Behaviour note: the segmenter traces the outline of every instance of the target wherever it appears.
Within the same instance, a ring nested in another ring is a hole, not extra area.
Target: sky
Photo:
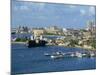
[[[87,23],[87,21],[92,20],[96,21],[95,20],[96,14],[95,10],[95,6],[87,5],[81,5],[65,4],[50,3],[40,2],[28,2],[20,1],[12,0],[11,7],[11,26],[14,27],[22,26],[37,27],[43,27],[56,26],[64,28],[85,28]]]

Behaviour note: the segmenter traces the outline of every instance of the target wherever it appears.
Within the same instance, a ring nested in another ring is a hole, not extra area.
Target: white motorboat
[[[61,55],[51,55],[50,57],[53,59],[61,58],[65,56]]]
[[[50,56],[50,54],[48,53],[44,53],[45,56]]]

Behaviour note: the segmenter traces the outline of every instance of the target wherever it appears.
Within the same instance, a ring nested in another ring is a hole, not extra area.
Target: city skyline
[[[95,22],[96,13],[94,12],[96,12],[95,9],[96,9],[95,6],[85,5],[81,5],[65,4],[59,4],[53,3],[37,2],[28,2],[16,1],[12,1],[12,8],[11,6],[12,10],[11,17],[12,21],[11,23],[12,27],[18,27],[19,25],[33,27],[49,27],[50,25],[52,26],[56,26],[64,28],[86,28],[87,21],[89,21],[93,20]]]

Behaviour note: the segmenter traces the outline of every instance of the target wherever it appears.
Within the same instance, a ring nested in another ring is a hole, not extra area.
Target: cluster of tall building
[[[68,36],[73,35],[77,36],[81,34],[80,30],[79,29],[65,28],[60,28],[56,26],[53,26],[41,28],[30,28],[27,26],[20,26],[17,28],[12,28],[12,32],[19,33],[29,33],[42,34],[47,34],[54,35],[52,34],[57,35],[70,35]],[[87,25],[86,29],[83,29],[90,32],[93,34],[97,33],[96,32],[96,26],[94,21],[89,21],[88,20]]]

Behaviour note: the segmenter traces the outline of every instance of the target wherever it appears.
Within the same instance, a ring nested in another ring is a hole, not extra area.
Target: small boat
[[[83,52],[82,56],[85,57],[88,55],[84,53]]]
[[[46,56],[50,56],[50,58],[55,59],[64,57],[65,54],[62,52],[56,51],[58,52],[53,52],[52,54],[46,53],[43,54]]]
[[[54,54],[61,55],[65,55],[67,54],[59,51]]]
[[[69,56],[74,57],[75,57],[75,53],[74,55],[73,53]]]
[[[95,53],[90,53],[90,57],[95,57],[96,56]]]
[[[44,53],[45,56],[50,56],[50,54],[48,53]]]
[[[81,58],[83,57],[82,53],[78,52],[76,52],[75,55],[76,57]]]
[[[95,53],[90,52],[92,53],[85,53],[87,52],[84,53],[76,51],[77,52],[69,52],[65,53],[58,51],[56,52],[54,52],[50,54],[48,53],[44,53],[45,56],[48,56],[53,59],[57,59],[67,57],[73,57],[77,58],[90,57],[95,57],[96,56]]]
[[[52,55],[50,56],[52,59],[56,59],[64,57],[63,55]]]
[[[87,57],[96,57],[96,56],[95,52],[89,52],[88,54],[87,52]]]

